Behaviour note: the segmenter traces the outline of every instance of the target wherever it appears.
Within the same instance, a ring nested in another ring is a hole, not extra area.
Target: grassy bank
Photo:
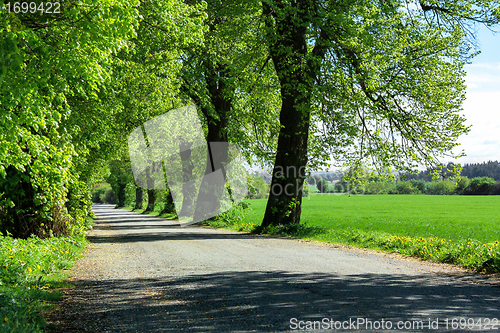
[[[66,284],[64,270],[68,269],[82,253],[84,249],[84,240],[65,237],[56,237],[48,239],[42,239],[33,237],[26,240],[0,235],[0,332],[43,332],[45,324],[40,312],[51,308],[50,302],[58,300],[62,297],[62,292],[55,289]]]
[[[345,195],[318,195],[303,199],[301,226],[296,226],[268,228],[263,232],[329,242],[346,244],[400,253],[434,261],[450,263],[479,271],[494,272],[500,271],[500,227],[500,196],[442,196],[420,195],[354,195],[350,197]],[[248,200],[252,209],[242,222],[223,226],[230,229],[244,231],[253,231],[261,222],[265,211],[266,199]]]

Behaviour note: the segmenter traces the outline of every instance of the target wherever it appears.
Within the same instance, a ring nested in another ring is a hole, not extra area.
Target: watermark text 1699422
[[[43,2],[37,2],[33,1],[31,2],[23,1],[19,2],[6,2],[4,5],[5,10],[9,13],[13,13],[17,14],[21,13],[25,14],[29,13],[33,14],[37,12],[41,14],[60,14],[60,2],[53,2],[49,1]]]

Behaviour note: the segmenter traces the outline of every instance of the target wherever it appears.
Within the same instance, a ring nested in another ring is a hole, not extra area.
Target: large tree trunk
[[[212,68],[206,68],[209,73],[206,78],[207,87],[210,94],[211,102],[215,112],[210,111],[208,107],[201,107],[202,112],[206,118],[208,127],[207,140],[208,144],[207,165],[205,175],[208,175],[222,168],[228,160],[228,151],[226,146],[224,150],[220,144],[215,150],[211,142],[228,142],[227,134],[228,116],[232,106],[232,100],[228,95],[226,81],[229,74],[229,70],[227,66],[218,64]],[[196,220],[201,221],[211,217],[220,211],[220,200],[225,189],[225,182],[208,182],[204,180],[200,187],[198,195],[194,218]],[[217,116],[214,116],[214,112]]]
[[[139,187],[136,187],[136,191],[135,207],[133,208],[138,209],[142,209],[143,201],[143,189]]]
[[[295,223],[300,223],[303,184],[305,177],[305,170],[307,163],[307,144],[310,124],[312,95],[316,77],[320,70],[321,62],[324,56],[326,49],[322,39],[326,37],[326,32],[322,30],[314,48],[308,53],[308,42],[307,29],[314,11],[312,1],[302,0],[285,6],[281,3],[277,5],[272,2],[263,2],[263,8],[268,30],[268,45],[277,75],[280,81],[282,105],[280,115],[281,130],[279,134],[277,152],[273,172],[270,193],[262,226]]]
[[[195,186],[191,181],[193,177],[192,174],[194,167],[193,163],[191,160],[191,147],[193,143],[185,141],[184,139],[180,138],[179,141],[180,154],[182,163],[183,178],[184,184],[183,182],[182,188],[183,200],[181,210],[178,214],[179,218],[188,217],[192,216],[194,209],[194,202],[197,195]]]
[[[278,140],[278,144],[269,197],[262,225],[264,227],[273,224],[277,224],[300,223],[303,184],[305,177],[305,170],[307,162],[307,146],[310,112],[306,110],[298,110],[296,104],[296,95],[287,94],[282,100],[282,106],[280,116],[280,122],[282,126]]]
[[[147,211],[154,211],[154,209],[156,198],[156,193],[154,189],[149,189],[147,190],[148,196],[148,200]]]

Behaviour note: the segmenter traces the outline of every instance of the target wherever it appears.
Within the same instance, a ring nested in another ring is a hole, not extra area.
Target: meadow
[[[302,222],[311,225],[315,225],[335,230],[356,229],[367,231],[379,231],[401,236],[414,237],[438,237],[458,241],[466,239],[473,239],[485,242],[492,242],[500,240],[500,196],[461,196],[417,195],[350,195],[320,195],[303,198],[302,213]],[[247,200],[253,210],[243,220],[248,223],[260,224],[264,215],[266,199]]]
[[[400,253],[428,260],[450,263],[484,272],[500,272],[500,227],[500,196],[382,195],[337,195],[317,194],[303,199],[301,224],[284,227],[273,227],[263,230],[264,233],[277,234],[335,243],[339,243]],[[227,223],[224,227],[235,230],[252,232],[262,222],[267,199],[246,200],[251,209],[240,223]]]

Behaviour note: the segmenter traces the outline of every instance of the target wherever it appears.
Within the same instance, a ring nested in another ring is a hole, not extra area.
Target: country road
[[[365,331],[380,332],[391,325],[391,331],[396,331],[398,325],[405,332],[412,324],[416,331],[427,331],[430,317],[433,332],[468,331],[457,328],[461,317],[482,325],[495,323],[495,318],[500,318],[499,288],[496,281],[441,265],[403,259],[370,251],[353,250],[310,242],[264,236],[257,236],[195,226],[181,227],[172,221],[117,209],[109,205],[98,205],[93,208],[98,220],[89,235],[91,243],[85,257],[74,266],[71,279],[75,287],[66,289],[68,296],[60,305],[60,309],[49,316],[49,321],[62,327],[57,332],[291,332],[303,328],[311,328],[311,321],[321,321],[323,331]],[[342,327],[347,330],[329,329]]]

